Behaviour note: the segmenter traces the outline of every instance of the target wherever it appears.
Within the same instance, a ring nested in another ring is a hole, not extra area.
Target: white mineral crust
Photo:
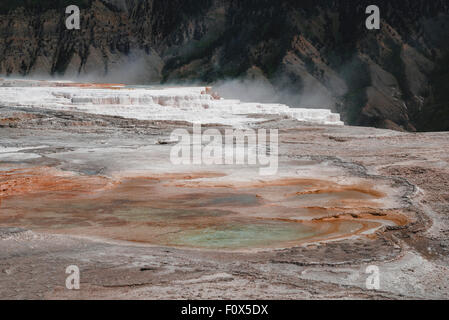
[[[206,87],[162,87],[134,88],[128,87],[106,88],[85,88],[65,86],[59,87],[50,82],[37,83],[34,81],[14,80],[0,82],[0,105],[9,107],[32,108],[42,108],[56,110],[66,110],[144,120],[160,120],[183,121],[202,123],[212,123],[236,126],[243,126],[248,123],[260,122],[266,120],[262,115],[281,115],[291,117],[298,120],[315,124],[342,125],[339,114],[332,113],[329,109],[315,109],[291,108],[286,105],[278,104],[248,103],[230,99],[216,98],[206,92]],[[254,117],[257,113],[258,117]]]

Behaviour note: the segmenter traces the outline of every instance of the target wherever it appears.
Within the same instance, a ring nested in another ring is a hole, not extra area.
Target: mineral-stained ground
[[[276,176],[259,176],[257,168],[249,166],[175,166],[170,163],[171,132],[178,128],[192,129],[191,123],[128,119],[123,117],[39,108],[0,107],[0,299],[198,299],[202,298],[249,299],[376,299],[449,298],[449,133],[407,133],[362,127],[313,125],[275,114],[252,128],[279,129],[279,170]],[[71,265],[79,266],[81,276],[81,290],[66,290],[66,268]],[[372,265],[379,267],[380,290],[366,289],[367,267]],[[226,125],[207,125],[223,132]]]

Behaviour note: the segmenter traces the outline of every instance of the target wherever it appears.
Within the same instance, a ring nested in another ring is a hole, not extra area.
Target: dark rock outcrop
[[[10,75],[74,77],[136,83],[165,82],[214,82],[227,79],[251,79],[256,85],[262,85],[265,92],[273,92],[272,99],[294,106],[327,107],[341,113],[346,123],[409,130],[449,130],[449,3],[445,0],[375,1],[381,11],[381,30],[369,30],[365,29],[365,9],[373,1],[357,0],[352,1],[334,0],[311,1],[225,0],[116,0],[42,1],[2,1],[0,8],[0,73]],[[81,30],[65,30],[65,4],[79,4],[82,12]]]

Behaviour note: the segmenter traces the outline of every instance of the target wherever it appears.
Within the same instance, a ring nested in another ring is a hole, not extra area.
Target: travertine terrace
[[[142,120],[160,120],[202,122],[239,126],[249,122],[259,122],[264,120],[263,118],[255,119],[249,115],[277,115],[289,117],[301,121],[319,124],[329,124],[342,125],[339,115],[325,109],[298,109],[279,104],[245,103],[238,100],[222,99],[212,92],[211,88],[201,87],[128,87],[121,85],[106,84],[100,85],[88,85],[42,81],[12,80],[2,80],[0,84],[0,100],[4,106],[53,109],[60,111],[68,110],[113,116],[118,116]]]
[[[194,298],[275,298],[283,299],[360,298],[449,298],[448,237],[448,133],[414,134],[368,128],[343,126],[338,116],[327,110],[292,109],[282,105],[269,105],[220,99],[209,88],[153,88],[13,80],[3,80],[0,94],[0,298],[115,298],[119,299]],[[279,170],[275,176],[260,177],[255,166],[217,165],[210,166],[194,165],[175,166],[170,163],[170,133],[177,128],[191,129],[191,122],[200,122],[205,126],[222,131],[230,127],[279,129]],[[81,291],[65,290],[65,267],[77,264],[81,270]],[[379,266],[381,283],[380,290],[367,290],[365,269],[370,265]]]

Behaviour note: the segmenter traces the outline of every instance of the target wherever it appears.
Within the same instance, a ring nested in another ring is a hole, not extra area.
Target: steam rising
[[[284,81],[274,81],[274,85],[266,79],[234,79],[236,80],[219,81],[214,85],[214,89],[221,97],[228,98],[238,99],[245,102],[278,103],[285,104],[294,108],[317,108],[334,109],[335,101],[325,88],[311,85],[307,85],[303,88],[298,88]]]
[[[213,86],[214,90],[222,97],[228,99],[237,99],[243,102],[251,102],[284,104],[294,108],[328,109],[335,110],[335,99],[328,90],[316,79],[308,75],[296,76],[296,81],[292,81],[288,76],[282,75],[270,80],[266,78],[260,69],[253,68],[248,71],[246,77],[238,79],[219,80],[214,83],[203,83],[196,81],[188,81],[163,83],[167,86]],[[107,59],[93,49],[90,53],[87,60],[81,66],[79,57],[74,56],[65,73],[51,76],[43,70],[32,70],[26,78],[45,80],[68,80],[78,82],[116,83],[147,85],[161,84],[164,62],[156,52],[152,51],[148,53],[142,50],[135,50],[128,55],[116,54],[110,54]],[[11,75],[16,78],[21,76]]]

